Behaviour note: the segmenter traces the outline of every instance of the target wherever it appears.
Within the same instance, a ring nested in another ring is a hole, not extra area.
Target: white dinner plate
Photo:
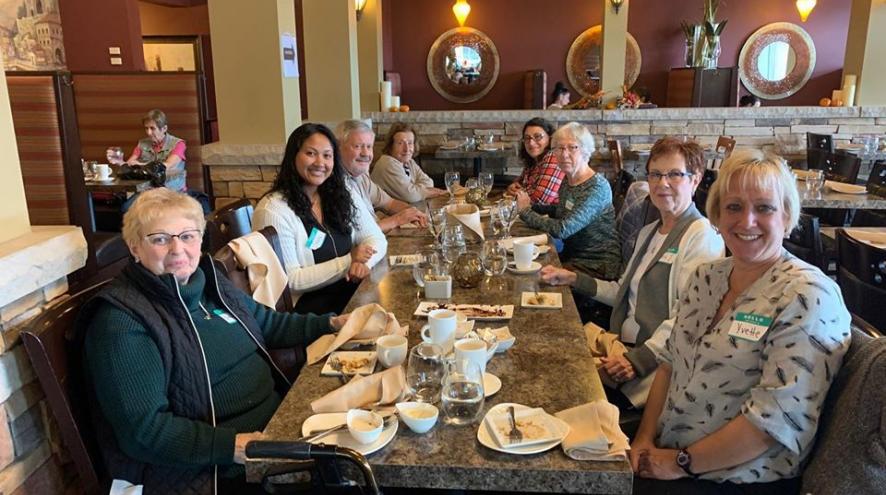
[[[526,308],[545,309],[562,309],[563,306],[562,293],[540,292],[522,292],[521,301],[521,306]],[[544,300],[540,303],[536,299],[538,296]]]
[[[531,274],[536,272],[540,270],[541,264],[537,262],[533,261],[527,269],[523,270],[518,269],[514,263],[515,262],[509,262],[507,269],[509,271],[516,274]]]
[[[840,182],[832,181],[826,181],[825,185],[832,190],[840,193],[849,194],[866,194],[867,192],[866,187],[861,185],[849,184]]]
[[[422,301],[414,312],[414,316],[426,317],[431,310],[438,309],[449,309],[455,311],[464,313],[470,320],[486,321],[507,320],[512,318],[514,309],[514,305],[494,305],[472,304],[438,303],[427,301]],[[472,310],[494,311],[497,314],[477,315],[472,313]]]
[[[504,453],[520,455],[527,455],[539,453],[549,450],[559,445],[569,432],[570,428],[568,424],[556,417],[550,415],[551,424],[557,426],[559,435],[557,439],[549,442],[506,448],[500,445],[495,439],[489,423],[485,416],[478,429],[477,438],[480,443],[486,447]],[[507,410],[507,406],[514,406],[515,412],[532,408],[520,404],[510,403],[501,403],[491,408],[487,413],[487,418],[491,413],[495,416]]]
[[[488,398],[501,390],[502,384],[501,380],[496,376],[488,372],[485,372],[483,378],[484,395]]]
[[[368,444],[362,444],[356,441],[350,434],[347,429],[343,429],[318,439],[315,443],[331,444],[354,449],[364,455],[369,455],[386,446],[395,437],[399,423],[395,415],[384,429],[376,441]],[[306,435],[312,431],[328,429],[346,422],[347,412],[327,413],[316,414],[306,419],[302,426],[302,435]]]

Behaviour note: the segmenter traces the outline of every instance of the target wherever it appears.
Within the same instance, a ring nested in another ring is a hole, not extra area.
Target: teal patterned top
[[[601,174],[596,174],[579,185],[570,185],[566,180],[562,184],[559,191],[560,202],[556,205],[533,205],[531,210],[524,211],[520,216],[527,226],[544,231],[552,236],[563,240],[564,248],[559,258],[565,263],[596,278],[607,280],[615,280],[620,276],[622,263],[618,241],[614,226],[615,220],[611,187]]]

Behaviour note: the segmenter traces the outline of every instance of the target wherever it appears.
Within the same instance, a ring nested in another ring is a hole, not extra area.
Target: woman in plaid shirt
[[[522,190],[528,194],[533,204],[540,204],[547,205],[559,203],[559,189],[565,173],[557,167],[557,158],[550,148],[551,136],[555,129],[554,125],[542,118],[533,118],[524,124],[522,136],[523,146],[520,150],[520,157],[524,163],[524,168],[519,178],[508,187],[507,192],[512,195]]]

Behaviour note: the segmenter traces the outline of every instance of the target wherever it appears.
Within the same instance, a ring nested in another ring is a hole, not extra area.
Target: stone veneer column
[[[379,111],[380,107],[379,94],[379,83],[383,80],[382,5],[382,0],[367,0],[361,18],[357,23],[360,106],[362,112]]]
[[[604,11],[602,30],[602,44],[603,48],[602,61],[601,87],[606,93],[603,99],[604,103],[613,101],[622,94],[622,87],[625,83],[624,78],[629,4],[629,0],[625,0],[618,13],[615,12],[608,0],[604,0],[602,4]]]
[[[308,116],[311,121],[327,123],[333,125],[344,119],[358,118],[360,114],[360,93],[357,54],[357,32],[354,0],[304,0],[303,5],[305,57],[306,61]]]
[[[886,3],[882,0],[853,0],[851,10],[843,74],[857,74],[857,88],[855,105],[886,105],[886,86],[881,79],[886,67]]]
[[[8,90],[5,77],[5,67],[2,53],[0,53],[0,177],[4,178],[0,182],[0,223],[3,227],[0,231],[0,243],[27,233],[30,229],[30,225],[22,178],[20,163],[10,107]]]

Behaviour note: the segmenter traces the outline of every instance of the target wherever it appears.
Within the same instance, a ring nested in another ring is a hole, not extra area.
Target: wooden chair
[[[827,134],[823,134],[807,133],[807,150],[819,150],[831,153],[835,150],[832,136]]]
[[[886,197],[886,160],[876,160],[873,164],[866,187],[867,191],[872,194],[883,197]]]
[[[616,176],[612,186],[613,200],[613,206],[616,214],[621,210],[624,204],[626,195],[629,188],[637,179],[629,172],[623,169],[620,169]]]
[[[608,140],[607,144],[611,157],[610,162],[615,173],[614,176],[617,177],[619,172],[624,169],[623,153],[621,144],[619,140]]]
[[[717,141],[715,149],[718,154],[722,154],[724,158],[728,158],[734,150],[736,143],[734,139],[724,136],[720,136]]]
[[[245,198],[217,209],[208,216],[204,243],[207,251],[211,254],[215,253],[233,239],[247,234],[252,231],[252,219],[254,208],[250,200]]]
[[[805,213],[801,213],[798,225],[783,242],[783,246],[790,252],[799,258],[821,269],[826,272],[828,268],[824,256],[819,220],[817,217]]]
[[[859,241],[848,235],[844,229],[836,229],[838,266],[837,275],[837,281],[841,288],[847,308],[852,312],[882,331],[886,330],[886,313],[883,309],[883,303],[886,299],[886,249],[881,249]]]
[[[709,191],[711,187],[718,177],[718,171],[709,169],[706,169],[703,174],[702,178],[696,191],[694,197],[694,201],[699,212],[706,216],[706,203]]]
[[[67,299],[43,312],[21,336],[24,345],[47,399],[50,410],[58,424],[61,437],[75,465],[84,490],[88,494],[108,493],[110,485],[98,447],[88,408],[89,402],[81,375],[82,350],[74,335],[74,323],[81,306],[101,289],[106,281],[73,295]]]

